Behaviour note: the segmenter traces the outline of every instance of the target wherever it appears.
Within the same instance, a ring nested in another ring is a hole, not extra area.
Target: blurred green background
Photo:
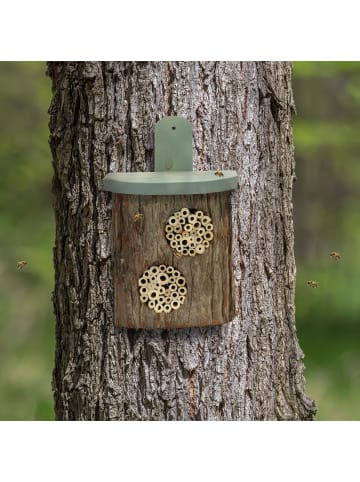
[[[298,334],[305,356],[307,393],[318,402],[317,420],[360,420],[360,349],[359,344],[360,282],[360,209],[358,192],[360,187],[360,62],[295,62],[293,84],[298,115],[294,121],[294,129],[297,169],[294,197],[296,234],[297,282],[296,302]],[[0,67],[0,364],[0,420],[54,420],[51,379],[54,356],[54,320],[51,301],[53,285],[52,250],[54,242],[54,226],[51,192],[52,165],[48,143],[47,112],[51,95],[50,80],[45,76],[46,66],[44,62],[1,62]],[[329,256],[332,251],[340,252],[341,258],[338,262]],[[23,260],[29,263],[21,270],[16,270],[16,263]],[[313,289],[306,284],[310,280],[318,281],[319,287]]]
[[[54,218],[52,210],[51,189],[52,166],[48,144],[48,110],[51,94],[50,80],[45,76],[46,63],[41,62],[0,62],[0,281],[0,420],[54,420],[51,387],[51,376],[54,357],[54,317],[52,312],[51,295],[53,283],[52,250],[54,242]],[[20,272],[16,268],[17,262],[25,260],[29,263]]]
[[[294,193],[295,223],[295,246],[297,266],[297,284],[296,299],[297,327],[301,346],[305,354],[307,393],[317,400],[318,408],[317,420],[360,420],[360,208],[360,62],[294,62],[293,86],[298,115],[294,121],[294,134],[297,180]],[[341,258],[338,262],[329,256],[332,251],[340,252]],[[306,284],[308,280],[318,281],[319,287],[313,289]]]

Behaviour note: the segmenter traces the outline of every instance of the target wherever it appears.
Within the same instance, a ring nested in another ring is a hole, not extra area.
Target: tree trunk
[[[50,142],[53,156],[56,229],[54,302],[56,318],[56,356],[53,380],[56,417],[61,420],[312,420],[316,405],[304,394],[303,357],[296,335],[294,302],[295,272],[292,212],[292,187],[295,176],[291,118],[293,107],[290,64],[284,62],[75,62],[49,64],[48,70],[53,82],[53,98],[50,110]],[[166,115],[184,116],[193,123],[194,151],[194,169],[235,169],[239,174],[239,188],[231,194],[232,213],[234,278],[237,316],[234,321],[221,326],[167,330],[136,330],[115,328],[113,316],[113,292],[111,240],[111,194],[102,190],[102,179],[108,172],[153,170],[153,131],[155,122]]]

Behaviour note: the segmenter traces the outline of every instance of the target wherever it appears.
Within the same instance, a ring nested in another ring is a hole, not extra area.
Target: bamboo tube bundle
[[[214,237],[212,220],[209,216],[205,215],[203,211],[183,208],[169,217],[165,229],[165,236],[171,247],[178,255],[189,256],[195,256],[198,254],[203,254],[210,244]]]
[[[172,266],[162,265],[157,266],[152,266],[144,272],[138,281],[140,299],[142,303],[146,303],[148,307],[158,313],[168,313],[179,308],[184,302],[187,291],[185,278],[180,272]]]

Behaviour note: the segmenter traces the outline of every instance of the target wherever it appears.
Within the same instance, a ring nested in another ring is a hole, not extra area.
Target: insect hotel
[[[165,117],[155,124],[155,172],[110,173],[104,179],[104,189],[113,193],[112,227],[113,243],[114,318],[117,327],[130,328],[181,328],[224,324],[234,318],[231,214],[230,201],[230,190],[237,188],[237,171],[192,171],[192,127],[190,122],[180,117]]]

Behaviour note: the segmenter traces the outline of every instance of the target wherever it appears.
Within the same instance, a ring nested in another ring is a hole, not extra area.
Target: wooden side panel
[[[204,195],[174,196],[137,196],[113,194],[113,256],[115,320],[116,326],[130,328],[177,328],[223,324],[232,320],[234,315],[231,233],[231,224],[229,192]],[[186,280],[188,292],[184,303],[180,308],[169,313],[156,313],[139,300],[138,279],[149,266],[162,264],[172,265],[182,273]],[[184,207],[200,210],[212,218],[214,229],[214,239],[204,254],[193,256],[176,256],[165,237],[165,226],[168,219],[172,214]]]

